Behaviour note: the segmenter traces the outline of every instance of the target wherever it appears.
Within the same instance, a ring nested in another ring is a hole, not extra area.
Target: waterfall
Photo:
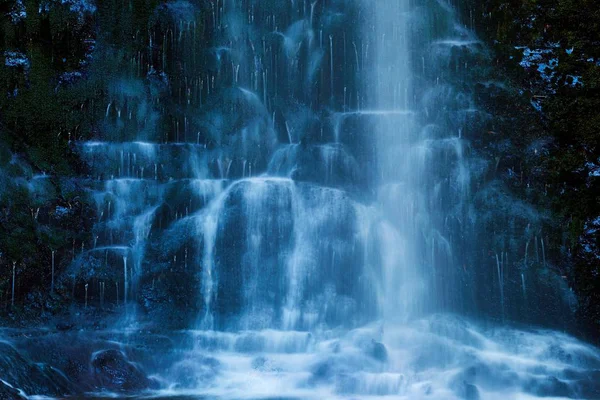
[[[377,164],[379,174],[377,206],[381,208],[382,218],[387,222],[380,236],[383,246],[382,260],[385,271],[382,277],[385,281],[385,301],[383,314],[386,319],[407,318],[422,310],[427,290],[425,269],[431,260],[418,259],[423,237],[429,236],[430,213],[427,206],[428,181],[431,177],[428,170],[432,161],[428,156],[427,137],[418,136],[417,105],[413,97],[413,75],[410,68],[412,55],[410,44],[411,36],[410,6],[408,1],[374,3],[373,21],[368,24],[365,33],[371,36],[373,57],[370,70],[369,105],[373,111],[370,118],[377,152]],[[435,251],[435,243],[432,247],[432,258]]]
[[[464,155],[468,143],[462,136],[462,127],[453,122],[471,103],[460,104],[462,93],[455,92],[454,86],[440,82],[440,76],[449,74],[445,64],[450,49],[466,46],[475,41],[471,34],[458,24],[451,10],[437,10],[443,22],[433,27],[430,15],[424,14],[425,9],[408,1],[379,1],[372,4],[372,16],[364,28],[364,36],[370,39],[371,55],[365,77],[369,83],[367,92],[368,122],[375,143],[378,173],[376,205],[386,226],[381,236],[383,265],[386,271],[382,276],[388,287],[383,312],[386,318],[404,320],[421,316],[434,311],[455,311],[469,294],[461,288],[460,281],[467,278],[456,259],[452,237],[465,236],[468,217],[470,176],[469,161]],[[462,232],[451,228],[455,220]]]
[[[123,260],[123,302],[136,298],[145,285],[166,273],[184,276],[193,306],[188,319],[203,329],[313,329],[319,326],[354,326],[381,318],[407,321],[435,311],[456,311],[469,295],[459,286],[469,277],[457,261],[454,237],[467,239],[470,175],[462,118],[476,108],[468,97],[443,80],[453,49],[474,49],[475,36],[459,25],[452,10],[441,5],[420,7],[408,1],[286,2],[225,0],[211,3],[207,9],[184,6],[192,13],[184,18],[173,4],[163,9],[179,40],[166,37],[161,62],[149,67],[145,81],[133,79],[116,81],[111,87],[105,118],[106,126],[113,126],[115,140],[79,142],[78,149],[92,172],[101,178],[90,185],[100,218],[94,229],[94,247],[83,251],[76,263],[82,267],[105,255],[103,275],[111,276],[120,256]],[[162,101],[143,90],[148,84],[157,94],[169,84],[180,85],[186,96],[176,99],[182,112],[170,121],[170,130],[152,133],[146,122],[150,117],[148,105]],[[211,28],[203,53],[199,54],[193,18]],[[145,122],[125,129],[118,113],[125,108]],[[168,72],[177,61],[185,64],[184,79]],[[154,170],[153,179],[145,178],[144,170]],[[433,15],[442,22],[431,27]]]
[[[599,351],[561,333],[534,329],[516,330],[507,324],[531,310],[544,313],[534,296],[541,285],[536,273],[550,270],[549,239],[523,221],[533,213],[519,203],[522,216],[510,233],[527,226],[522,248],[510,235],[495,235],[507,225],[478,202],[501,208],[505,201],[486,176],[501,165],[477,153],[476,142],[491,120],[478,104],[467,71],[494,67],[483,46],[449,1],[375,0],[167,0],[148,11],[148,33],[136,32],[136,54],[115,68],[100,99],[98,137],[73,144],[87,168],[77,181],[90,195],[97,215],[90,237],[73,240],[68,276],[72,277],[77,330],[51,333],[53,343],[64,334],[66,344],[83,353],[89,350],[90,360],[69,358],[74,351],[36,351],[49,358],[57,354],[69,380],[82,364],[91,368],[75,377],[102,395],[167,398],[272,399],[276,398],[321,399],[374,398],[413,399],[595,398],[600,358]],[[51,306],[65,298],[52,249]],[[48,333],[10,335],[39,349],[38,339]],[[11,305],[15,307],[16,261],[12,269]],[[40,363],[48,377],[58,377],[53,368]],[[43,207],[38,218],[56,218]],[[31,277],[23,266],[19,271],[20,280]],[[131,2],[128,13],[144,2]],[[32,297],[33,307],[47,307]],[[115,393],[103,390],[108,381]]]
[[[127,303],[127,300],[129,288],[129,281],[127,263],[127,257],[123,255],[123,280],[124,284],[123,293],[123,303],[126,307]],[[86,285],[86,305],[87,303],[87,283]]]

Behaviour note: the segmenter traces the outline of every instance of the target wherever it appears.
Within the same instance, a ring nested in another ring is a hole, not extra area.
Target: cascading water
[[[378,206],[384,222],[381,226],[378,241],[383,243],[381,264],[387,284],[384,318],[388,319],[416,317],[435,311],[456,311],[461,309],[461,300],[470,295],[459,280],[467,276],[459,265],[451,239],[453,235],[470,239],[468,230],[474,219],[468,214],[470,178],[468,161],[464,156],[468,143],[461,137],[466,113],[479,114],[465,94],[458,91],[448,82],[447,76],[458,72],[448,71],[449,55],[461,51],[477,51],[468,47],[477,42],[473,35],[460,25],[449,6],[441,2],[431,6],[414,4],[409,1],[383,1],[373,5],[374,11],[366,33],[372,37],[372,63],[369,78],[373,106],[371,131],[377,146],[377,164],[379,168]],[[451,226],[457,221],[460,227],[458,231]]]
[[[148,101],[139,82],[118,82],[106,111],[106,126],[115,129],[102,140],[79,143],[79,151],[91,170],[90,189],[96,201],[99,219],[94,229],[94,245],[77,256],[71,271],[88,294],[88,280],[97,279],[102,308],[109,298],[127,305],[126,327],[145,322],[143,315],[129,312],[133,303],[149,309],[162,280],[181,275],[182,313],[194,311],[167,368],[147,367],[158,377],[165,395],[182,394],[228,398],[358,398],[389,396],[398,398],[475,399],[587,396],[593,385],[589,381],[600,364],[598,351],[561,334],[481,327],[441,313],[476,311],[471,283],[478,276],[466,255],[472,248],[476,218],[470,197],[473,164],[465,134],[468,119],[485,118],[470,97],[452,84],[468,66],[459,54],[484,52],[473,33],[460,24],[451,6],[443,1],[375,0],[211,0],[199,10],[186,1],[167,2],[163,9],[172,14],[174,24],[151,36],[170,50],[152,60],[145,77],[154,85]],[[168,132],[152,131],[152,105],[161,103],[160,90],[175,92],[179,102]],[[504,311],[505,257],[496,257],[487,276],[497,277],[492,289]],[[171,88],[164,72],[174,64],[181,80]],[[195,12],[204,15],[203,27],[192,19]],[[517,285],[526,294],[523,273]]]

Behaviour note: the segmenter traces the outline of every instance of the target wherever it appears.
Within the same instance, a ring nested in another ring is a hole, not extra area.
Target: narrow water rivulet
[[[467,72],[490,62],[485,48],[451,2],[419,0],[206,0],[202,27],[196,22],[192,5],[184,0],[165,3],[175,22],[151,40],[164,40],[170,48],[149,67],[132,61],[133,69],[146,68],[157,92],[168,78],[161,70],[177,69],[184,78],[178,92],[180,117],[173,117],[169,133],[151,128],[151,106],[133,79],[115,83],[113,100],[106,109],[105,125],[114,131],[75,145],[91,173],[84,181],[97,205],[93,245],[72,251],[73,292],[85,293],[85,308],[112,305],[111,323],[93,332],[34,332],[26,339],[7,329],[1,337],[27,351],[31,360],[51,364],[56,370],[35,372],[49,378],[77,364],[55,360],[39,343],[58,348],[60,340],[90,356],[91,374],[115,365],[128,366],[120,379],[129,384],[98,392],[100,377],[81,385],[88,396],[186,397],[204,399],[346,399],[375,398],[422,399],[600,398],[600,351],[559,331],[528,328],[527,310],[537,298],[529,293],[526,268],[512,271],[509,252],[486,253],[478,247],[480,216],[472,189],[490,162],[471,150],[470,140],[490,116],[464,88]],[[525,250],[545,264],[544,241],[535,237],[535,252],[528,241]],[[20,388],[26,395],[51,395],[62,390],[49,386],[48,393],[33,393],[26,387]],[[186,328],[160,329],[175,320]]]

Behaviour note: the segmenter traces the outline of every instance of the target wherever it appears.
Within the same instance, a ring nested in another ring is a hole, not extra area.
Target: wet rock
[[[172,367],[171,380],[177,388],[190,389],[197,388],[213,380],[220,371],[220,364],[218,360],[210,357],[200,357],[196,359],[188,359],[177,363]]]
[[[22,400],[26,399],[18,390],[11,386],[0,380],[0,400]]]
[[[94,340],[90,337],[85,338],[78,333],[72,333],[60,331],[57,333],[34,335],[28,338],[22,338],[19,340],[18,347],[25,350],[34,357],[34,362],[50,365],[69,381],[72,385],[76,387],[78,393],[90,391],[94,390],[90,380],[91,367],[90,362],[91,356],[97,348],[94,344]]]
[[[336,341],[329,346],[331,351],[335,354],[340,353],[341,349],[341,345],[339,341]]]
[[[96,380],[96,386],[100,389],[129,392],[148,389],[155,386],[155,382],[147,378],[144,372],[135,365],[129,361],[123,353],[117,350],[105,350],[96,354],[93,358],[92,363],[94,376]]]
[[[457,376],[456,380],[458,388],[464,382],[471,382],[481,387],[497,390],[507,387],[512,387],[519,384],[519,376],[506,365],[497,363],[487,363],[483,361],[476,361],[470,366],[466,368]]]
[[[68,322],[62,321],[61,321],[56,324],[56,329],[59,331],[69,331],[74,329],[75,328],[75,324],[69,321]]]
[[[272,360],[266,357],[261,356],[255,358],[252,362],[252,369],[262,372],[282,372],[282,369]]]
[[[431,385],[430,384],[426,384],[424,388],[423,393],[424,395],[429,396],[433,394],[433,389]]]
[[[568,384],[552,376],[541,379],[532,379],[524,385],[526,391],[534,395],[541,397],[559,397],[572,398],[575,394]]]
[[[336,393],[343,394],[352,394],[357,392],[360,386],[360,383],[356,376],[348,374],[340,374],[337,378],[335,382],[335,389]]]
[[[268,371],[269,369],[269,361],[266,357],[262,356],[259,356],[252,360],[252,367],[254,370],[261,371]]]
[[[332,360],[327,360],[320,362],[314,366],[312,370],[311,383],[326,381],[330,380],[335,374],[335,372]]]
[[[480,349],[484,348],[484,343],[481,338],[476,335],[472,330],[470,325],[464,320],[456,316],[444,315],[439,314],[431,317],[428,321],[428,330],[444,338],[447,338],[454,342],[458,342],[466,345]]]
[[[474,384],[468,382],[464,380],[458,380],[461,378],[457,378],[451,385],[452,389],[457,396],[462,399],[469,400],[480,400],[481,396],[478,387]]]
[[[387,362],[388,360],[388,353],[386,348],[384,344],[377,342],[373,339],[370,345],[369,354],[369,355],[375,359],[381,362]]]
[[[63,374],[51,367],[44,364],[37,364],[32,362],[19,353],[14,347],[5,342],[0,342],[0,375],[4,381],[15,388],[19,388],[29,395],[63,396],[73,392],[73,387],[71,383],[64,378]]]
[[[464,395],[465,400],[480,400],[480,394],[478,389],[477,386],[465,382],[464,387]]]
[[[85,376],[89,371],[88,366],[83,363],[79,360],[75,359],[68,359],[66,362],[66,367],[64,371],[68,377],[76,382],[80,380],[82,376]]]
[[[248,353],[260,351],[265,348],[266,344],[266,339],[260,335],[254,334],[248,334],[250,335],[245,335],[236,340],[235,347],[236,351],[244,353]]]
[[[600,397],[600,370],[584,371],[586,370],[565,370],[562,376],[565,380],[571,381],[577,398],[595,399]]]
[[[169,330],[176,330],[189,328],[190,324],[199,313],[197,298],[199,292],[197,289],[199,284],[194,276],[177,271],[169,271],[169,265],[156,263],[156,272],[147,274],[142,280],[140,294],[140,304],[144,312],[148,315],[151,322],[151,328],[158,331]]]

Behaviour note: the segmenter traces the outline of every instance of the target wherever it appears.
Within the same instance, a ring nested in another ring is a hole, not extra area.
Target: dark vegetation
[[[497,73],[507,83],[508,89],[503,95],[493,97],[487,104],[497,117],[490,135],[510,140],[511,145],[504,153],[496,152],[499,173],[510,170],[503,178],[514,193],[537,207],[551,211],[552,218],[543,234],[556,272],[562,276],[577,297],[576,312],[583,334],[596,341],[600,321],[600,112],[600,9],[594,0],[494,0],[472,1],[463,3],[462,15],[492,50]]]
[[[12,270],[15,265],[15,310],[26,311],[33,315],[41,315],[43,310],[51,310],[61,305],[62,297],[60,291],[51,298],[47,297],[51,280],[51,253],[56,250],[57,272],[61,270],[57,264],[64,265],[89,237],[93,221],[93,214],[83,191],[72,177],[81,171],[82,167],[70,146],[71,142],[94,128],[94,118],[88,110],[98,94],[83,78],[83,72],[88,66],[94,43],[94,24],[89,13],[71,10],[71,2],[42,2],[26,0],[22,2],[5,1],[0,4],[0,47],[2,51],[2,65],[0,69],[0,153],[0,269],[0,300],[3,308],[12,302]]]
[[[77,140],[100,136],[106,131],[104,115],[116,78],[131,78],[131,55],[142,54],[146,62],[151,61],[153,52],[160,55],[161,39],[154,50],[148,47],[148,27],[159,1],[103,1],[97,6],[92,2],[76,0],[57,1],[10,0],[0,2],[0,45],[2,60],[0,71],[0,306],[17,323],[64,310],[71,301],[74,282],[65,272],[73,259],[92,243],[92,227],[96,218],[94,205],[80,182],[87,172],[77,155],[74,147]],[[52,254],[54,250],[56,267],[56,291],[50,294]],[[15,301],[12,307],[12,286],[13,264],[15,268]]]

